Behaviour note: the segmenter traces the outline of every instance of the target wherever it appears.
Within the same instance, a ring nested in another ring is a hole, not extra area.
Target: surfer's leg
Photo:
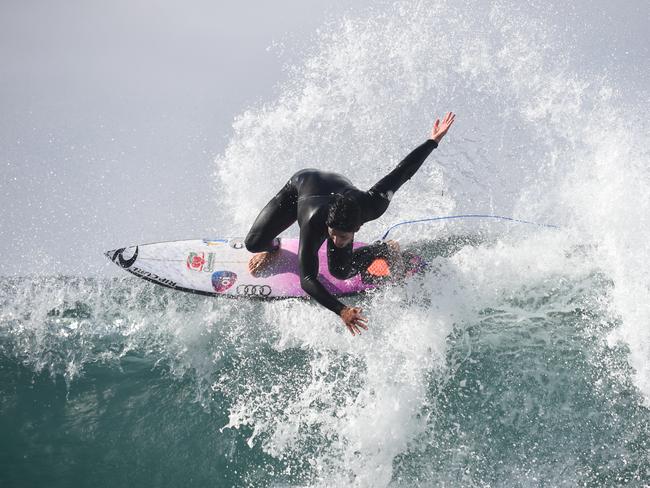
[[[358,248],[353,250],[353,245],[351,244],[342,248],[338,248],[328,239],[328,271],[335,277],[339,279],[347,279],[355,275],[369,266],[376,258],[388,258],[391,253],[388,245],[384,242],[379,242]]]
[[[278,248],[279,243],[276,237],[282,232],[292,225],[297,220],[297,192],[294,186],[290,180],[276,196],[272,198],[259,214],[248,233],[245,240],[245,244],[248,251],[255,253],[268,251],[272,251]]]

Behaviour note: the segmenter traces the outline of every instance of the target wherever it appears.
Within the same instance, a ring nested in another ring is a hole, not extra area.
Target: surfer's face
[[[354,237],[354,232],[350,232],[333,229],[328,227],[328,233],[334,244],[338,248],[342,248],[346,246],[352,242]]]

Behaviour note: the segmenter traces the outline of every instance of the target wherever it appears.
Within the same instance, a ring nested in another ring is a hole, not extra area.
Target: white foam
[[[359,338],[347,338],[332,314],[306,304],[275,304],[267,307],[265,320],[278,329],[277,348],[307,348],[310,375],[282,399],[283,411],[279,415],[260,391],[239,399],[238,412],[230,425],[237,426],[245,416],[267,451],[278,456],[300,447],[311,449],[317,482],[326,486],[387,486],[392,477],[392,462],[423,430],[418,414],[426,404],[427,374],[444,374],[445,336],[456,326],[470,320],[481,306],[507,302],[510,293],[536,284],[582,277],[601,269],[615,283],[610,302],[612,313],[623,319],[614,337],[627,342],[637,385],[649,400],[650,309],[647,266],[650,181],[647,169],[647,130],[636,130],[629,119],[648,112],[648,100],[640,100],[641,109],[617,109],[622,102],[606,79],[585,72],[572,58],[570,39],[562,30],[503,2],[396,2],[364,17],[348,18],[321,34],[303,66],[297,66],[279,98],[241,114],[234,125],[234,134],[223,156],[217,159],[219,200],[232,208],[234,223],[244,233],[260,209],[294,171],[309,166],[345,173],[365,189],[395,165],[409,150],[426,138],[433,118],[449,109],[459,113],[455,127],[406,188],[395,196],[385,217],[364,227],[360,237],[374,237],[394,221],[472,211],[509,215],[563,225],[563,232],[535,234],[534,238],[505,240],[463,250],[450,259],[440,259],[418,296],[433,305],[402,305],[407,289],[381,292],[367,305],[373,330]],[[242,180],[251,188],[264,188],[261,192],[242,191]],[[327,375],[341,367],[343,372],[334,380]]]

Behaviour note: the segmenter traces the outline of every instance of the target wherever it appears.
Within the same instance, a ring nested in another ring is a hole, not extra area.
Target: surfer
[[[377,219],[385,212],[395,192],[416,173],[430,153],[436,148],[455,120],[455,114],[448,112],[442,120],[436,119],[429,139],[415,149],[388,174],[367,191],[358,190],[344,175],[312,169],[304,169],[294,174],[280,191],[262,210],[254,222],[245,240],[246,249],[256,254],[249,260],[249,271],[255,276],[271,265],[276,257],[280,244],[277,236],[297,221],[300,228],[300,234],[298,255],[301,287],[316,301],[341,317],[349,331],[354,335],[368,329],[367,320],[360,307],[348,307],[328,292],[318,279],[319,262],[318,252],[323,242],[327,240],[328,269],[334,277],[345,280],[359,272],[359,264],[367,261],[368,256],[387,256],[399,252],[399,245],[393,241],[378,243],[353,250],[354,235],[364,223]]]

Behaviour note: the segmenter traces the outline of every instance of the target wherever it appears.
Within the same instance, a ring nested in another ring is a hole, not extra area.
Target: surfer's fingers
[[[449,127],[452,124],[455,117],[455,116],[456,115],[451,112],[449,112],[446,117],[446,122]]]
[[[354,318],[352,319],[351,319],[349,324],[348,326],[358,334],[361,334],[360,326],[362,328],[368,328],[361,322],[360,322],[358,318]]]
[[[356,325],[359,327],[363,328],[364,330],[368,330],[368,328],[367,324],[362,322],[358,322]]]
[[[367,330],[367,319],[364,317],[358,317],[354,319],[354,322],[355,326],[358,326],[363,328]]]

